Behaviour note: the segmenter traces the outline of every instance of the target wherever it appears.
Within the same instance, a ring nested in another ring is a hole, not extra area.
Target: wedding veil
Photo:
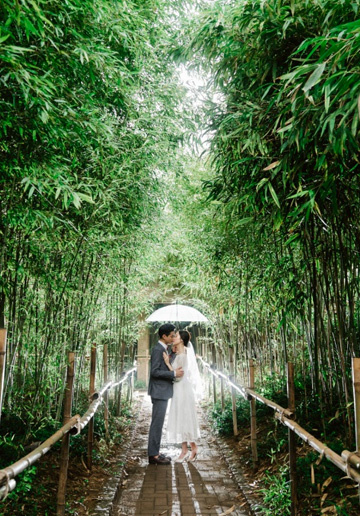
[[[193,388],[196,398],[199,399],[203,397],[204,390],[195,354],[193,346],[190,340],[187,348],[188,368],[188,378]]]

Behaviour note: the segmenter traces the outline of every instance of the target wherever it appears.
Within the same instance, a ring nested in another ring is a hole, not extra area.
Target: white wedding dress
[[[173,395],[168,416],[167,429],[167,439],[172,442],[180,443],[185,441],[190,442],[194,442],[200,438],[200,432],[196,410],[195,394],[190,378],[188,363],[188,358],[186,352],[177,355],[172,365],[174,370],[181,366],[184,371],[183,377],[176,379],[174,386]]]

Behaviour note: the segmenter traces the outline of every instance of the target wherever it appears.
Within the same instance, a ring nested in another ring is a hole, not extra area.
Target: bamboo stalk
[[[212,346],[212,367],[216,372],[216,350],[215,343],[213,343]],[[216,377],[217,376],[213,375],[213,401],[215,406],[217,400],[216,383]]]
[[[296,437],[294,433],[291,429],[288,429],[289,462],[290,470],[291,501],[291,516],[296,516],[297,512],[297,488],[296,465]],[[290,410],[295,414],[295,396],[294,373],[294,364],[289,362],[287,365],[287,379],[288,401],[288,405]]]
[[[90,471],[92,468],[92,458],[94,435],[94,420],[95,410],[89,422],[88,431],[87,459],[87,466]],[[90,400],[92,397],[95,392],[95,385],[96,363],[96,343],[93,343],[91,350],[91,354],[90,377],[90,389],[89,387]]]
[[[225,405],[224,386],[224,380],[223,376],[220,376],[220,386],[221,404],[221,409],[222,413],[223,413],[225,409]],[[220,355],[220,366],[222,369],[223,365],[223,357],[224,356]]]
[[[9,480],[8,485],[7,485],[0,487],[0,500],[2,500],[6,498],[8,494],[9,493],[15,489],[16,485],[16,481],[14,479],[10,479],[12,480]]]
[[[6,353],[6,341],[7,333],[6,329],[0,329],[0,423],[1,421],[2,407],[3,403],[4,381],[5,375]]]
[[[112,387],[115,387],[119,385],[125,381],[128,375],[133,373],[136,369],[136,367],[133,367],[133,368],[129,370],[125,373],[123,371],[121,379],[119,381],[112,383]]]
[[[60,467],[59,482],[57,498],[57,516],[63,516],[65,513],[65,507],[66,489],[69,458],[70,435],[68,432],[62,440],[61,453]],[[73,389],[75,366],[75,352],[69,352],[68,357],[67,379],[65,392],[64,415],[64,425],[71,419],[71,417],[73,394]]]
[[[104,410],[105,433],[105,438],[108,443],[109,440],[109,420],[108,401],[109,397],[108,394],[108,390],[106,390],[104,394],[104,403],[105,401]],[[108,345],[104,343],[103,352],[103,365],[104,383],[106,384],[108,380]]]
[[[353,390],[354,400],[355,422],[355,431],[356,447],[356,451],[359,452],[360,446],[360,358],[352,358],[352,370]],[[360,499],[360,487],[358,487],[358,494]]]
[[[355,422],[355,429],[356,447],[356,451],[360,451],[360,358],[352,358],[352,370],[353,390],[354,400]]]
[[[133,372],[130,376],[130,404],[132,404],[133,395],[134,389],[134,374]]]
[[[256,401],[252,396],[250,402],[251,426],[251,445],[252,453],[253,467],[254,471],[257,471],[258,467],[257,439],[256,430],[257,425],[256,418]],[[249,359],[249,385],[252,390],[254,387],[254,363],[253,359]]]
[[[232,405],[233,430],[234,436],[238,435],[237,419],[236,406],[236,394],[234,388],[231,389]],[[234,369],[234,353],[233,348],[230,348],[230,381],[235,380]]]
[[[343,450],[341,454],[342,459],[347,463],[351,464],[350,465],[358,470],[360,470],[360,454],[357,452],[351,452],[347,450]]]
[[[246,393],[264,404],[268,406],[278,413],[283,414],[290,418],[294,416],[290,409],[286,409],[282,407],[274,402],[265,398],[257,393],[251,389],[246,389]]]

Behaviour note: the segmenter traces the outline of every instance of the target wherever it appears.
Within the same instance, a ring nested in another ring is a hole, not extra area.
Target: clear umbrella
[[[151,314],[146,320],[148,322],[175,322],[179,321],[194,322],[208,322],[208,319],[200,312],[196,309],[186,305],[173,304],[160,308]]]

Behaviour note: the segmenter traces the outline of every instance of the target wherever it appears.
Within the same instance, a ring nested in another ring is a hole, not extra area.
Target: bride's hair
[[[179,330],[179,334],[181,339],[183,342],[185,347],[188,347],[189,342],[191,338],[191,334],[186,330]]]

